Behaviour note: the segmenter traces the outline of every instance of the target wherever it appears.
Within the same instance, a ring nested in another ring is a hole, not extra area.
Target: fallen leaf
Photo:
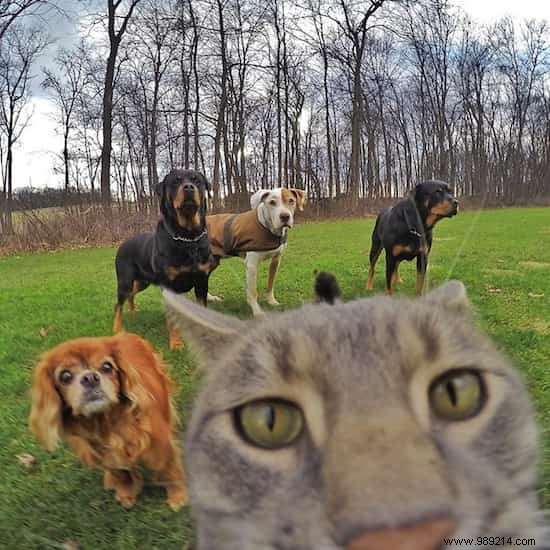
[[[40,336],[44,338],[47,336],[48,332],[48,330],[46,328],[42,327],[39,332]]]
[[[16,457],[20,465],[24,467],[26,469],[31,469],[34,465],[36,460],[34,456],[30,454],[26,453],[23,453],[16,455]]]
[[[80,544],[78,542],[68,539],[62,545],[63,550],[80,550],[81,548]]]
[[[528,295],[529,297],[536,298],[540,298],[544,297],[544,293],[538,293],[540,294],[529,292]]]
[[[501,289],[500,288],[492,287],[488,287],[487,289],[489,293],[500,293],[501,291]]]

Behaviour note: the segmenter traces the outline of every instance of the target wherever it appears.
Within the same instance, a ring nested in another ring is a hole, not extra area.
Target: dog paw
[[[136,501],[136,497],[134,496],[126,495],[117,493],[116,496],[116,500],[125,508],[131,508],[135,505]]]
[[[207,301],[216,302],[220,302],[224,301],[224,297],[223,296],[219,296],[208,293],[207,296]]]
[[[169,349],[172,351],[184,348],[184,343],[180,335],[178,330],[173,326],[169,325],[168,329],[169,335]]]
[[[257,318],[261,318],[266,316],[266,314],[256,303],[256,306],[253,305],[251,306],[252,310],[253,316]]]
[[[277,306],[282,305],[272,296],[267,296],[266,299],[266,303],[272,306]]]
[[[182,507],[186,505],[188,501],[187,493],[186,493],[185,489],[181,488],[182,489],[173,489],[169,491],[167,502],[170,508],[175,512],[179,511]]]
[[[177,338],[170,338],[169,343],[169,349],[172,351],[185,348],[184,343],[179,337]]]

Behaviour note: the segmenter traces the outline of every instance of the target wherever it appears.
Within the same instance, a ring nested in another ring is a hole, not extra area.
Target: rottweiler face
[[[426,218],[434,223],[441,218],[455,216],[458,212],[459,204],[448,184],[442,181],[434,180],[420,183],[416,186],[414,193],[415,201],[420,211],[426,212]]]
[[[166,219],[189,231],[200,229],[203,224],[203,220],[206,210],[206,197],[210,188],[207,179],[199,172],[192,170],[175,170],[167,174],[158,187],[158,192],[161,212]]]

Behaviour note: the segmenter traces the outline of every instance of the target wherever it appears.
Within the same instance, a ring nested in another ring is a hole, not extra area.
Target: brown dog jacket
[[[237,256],[252,251],[265,251],[274,250],[286,242],[286,236],[277,236],[272,233],[257,220],[257,210],[252,210],[239,214],[218,214],[206,216],[207,231],[212,254],[216,256]]]

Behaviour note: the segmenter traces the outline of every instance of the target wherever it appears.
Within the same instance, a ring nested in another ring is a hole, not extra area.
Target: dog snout
[[[286,223],[288,223],[290,220],[290,214],[288,213],[282,213],[281,212],[280,217],[281,222]]]
[[[100,377],[97,373],[92,371],[87,371],[81,378],[80,382],[83,387],[87,389],[91,389],[95,388],[99,385],[100,381]]]
[[[189,182],[187,182],[183,184],[183,189],[185,193],[192,193],[194,192],[196,188],[194,184]]]

